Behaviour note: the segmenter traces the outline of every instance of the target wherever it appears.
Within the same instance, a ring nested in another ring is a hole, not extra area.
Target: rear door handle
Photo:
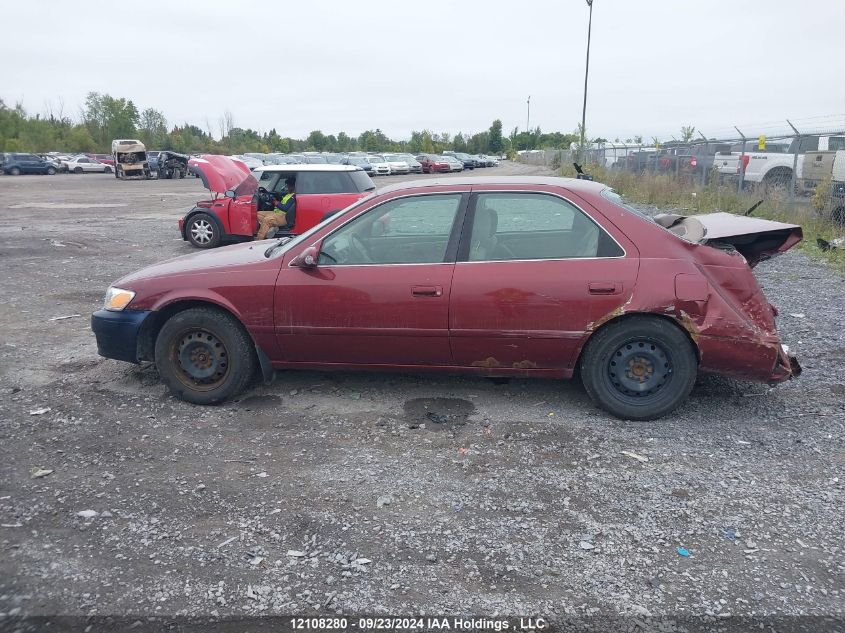
[[[589,282],[588,287],[590,294],[603,295],[613,295],[621,293],[621,284],[614,282]]]
[[[442,296],[442,286],[413,286],[411,290],[413,296],[422,297],[438,297]]]

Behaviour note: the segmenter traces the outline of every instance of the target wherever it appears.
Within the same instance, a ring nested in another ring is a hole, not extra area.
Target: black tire
[[[21,174],[21,170],[17,167],[14,167],[10,169],[8,173],[11,175],[15,176],[19,176]]]
[[[73,171],[76,174],[81,174],[83,173],[83,169],[80,167],[75,167]]]
[[[173,176],[171,176],[175,179],[181,179],[183,176],[182,171],[178,169],[176,169],[175,171],[174,169]]]
[[[209,214],[203,213],[198,213],[190,217],[185,228],[185,234],[187,239],[193,246],[203,249],[214,248],[220,245],[222,237],[218,226],[214,219]]]
[[[158,335],[155,346],[155,362],[162,380],[172,393],[181,399],[196,404],[208,405],[221,403],[243,391],[254,376],[257,365],[255,350],[252,340],[239,321],[225,311],[210,307],[199,307],[179,312],[166,321]]]
[[[112,173],[112,169],[110,166],[106,166],[103,171],[103,173],[107,174]]]
[[[659,318],[634,316],[608,325],[595,334],[588,342],[581,363],[581,375],[586,391],[595,404],[617,417],[630,420],[649,420],[661,417],[673,411],[687,398],[695,383],[697,372],[697,357],[692,344],[686,334],[671,322]]]
[[[46,174],[49,175],[54,175],[57,173],[55,168],[51,167],[49,167],[48,169],[47,167]]]

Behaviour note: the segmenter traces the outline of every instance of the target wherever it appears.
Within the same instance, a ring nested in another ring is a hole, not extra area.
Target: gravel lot
[[[659,422],[623,423],[593,408],[579,382],[512,380],[501,385],[482,378],[354,373],[286,372],[223,407],[195,407],[168,397],[152,369],[98,358],[88,321],[111,281],[139,267],[193,250],[177,236],[176,221],[204,192],[198,180],[121,182],[109,176],[0,177],[0,328],[0,613],[8,615],[239,615],[304,613],[481,614],[533,615],[584,622],[614,614],[638,618],[775,617],[836,616],[840,624],[797,618],[811,630],[838,630],[845,615],[845,472],[845,280],[799,253],[788,253],[755,269],[770,300],[780,308],[779,332],[806,369],[800,379],[775,387],[701,376],[688,404]],[[504,163],[478,174],[544,173],[540,168]]]

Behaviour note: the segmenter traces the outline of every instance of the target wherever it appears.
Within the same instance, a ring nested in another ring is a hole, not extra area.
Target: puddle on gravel
[[[274,410],[282,404],[282,400],[281,396],[275,395],[262,395],[260,396],[249,396],[233,402],[236,409],[250,411],[259,411]]]
[[[451,398],[417,398],[405,402],[404,407],[406,418],[410,428],[418,428],[424,423],[426,429],[441,430],[466,424],[467,418],[475,412],[475,406],[467,400]]]

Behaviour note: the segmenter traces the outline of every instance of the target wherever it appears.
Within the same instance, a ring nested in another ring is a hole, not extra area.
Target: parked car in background
[[[245,155],[235,155],[228,157],[237,160],[239,160],[245,164],[250,170],[254,170],[264,166],[263,161],[253,157]]]
[[[184,154],[168,151],[163,151],[159,153],[157,160],[158,166],[158,177],[164,179],[180,179],[186,177],[189,171],[188,166],[189,156]]]
[[[318,154],[306,154],[304,157],[304,164],[328,164],[328,160],[324,155]]]
[[[401,175],[410,173],[410,168],[407,162],[400,158],[395,154],[381,154],[382,158],[387,162],[390,168],[390,173],[393,175]]]
[[[416,157],[421,164],[423,174],[424,173],[446,173],[452,171],[451,165],[444,157],[430,154],[421,154]]]
[[[158,157],[161,152],[159,151],[147,151],[147,157],[148,163],[151,173],[158,173]]]
[[[462,162],[458,159],[453,156],[445,155],[441,157],[449,166],[451,172],[459,172],[463,171],[464,167]]]
[[[0,171],[5,174],[11,175],[32,174],[39,174],[54,175],[58,170],[52,161],[46,160],[34,154],[26,153],[21,153],[8,152],[4,153],[0,153]]]
[[[66,168],[68,172],[77,174],[88,173],[112,173],[113,169],[110,165],[106,165],[94,159],[84,155],[80,155],[72,158],[65,162]]]
[[[94,154],[88,156],[94,159],[103,164],[108,164],[106,165],[114,166],[114,159],[111,155],[107,154]]]
[[[460,161],[463,165],[464,169],[468,169],[472,170],[480,166],[479,161],[477,158],[468,154],[460,152],[457,152],[449,154]]]
[[[625,420],[651,420],[671,413],[687,399],[699,373],[707,372],[772,384],[798,376],[800,367],[778,340],[774,310],[750,269],[759,261],[785,251],[802,239],[800,226],[722,213],[651,218],[625,206],[611,190],[596,182],[555,178],[487,179],[479,192],[478,179],[461,178],[389,187],[353,205],[298,238],[232,246],[214,253],[188,255],[150,266],[115,281],[91,321],[99,355],[133,363],[153,361],[163,382],[175,396],[195,404],[217,404],[240,394],[259,370],[269,383],[275,369],[433,370],[496,377],[572,378],[577,370],[591,400],[611,414]]]
[[[350,155],[344,158],[342,164],[357,166],[369,174],[373,171],[373,165],[369,162],[365,156]]]
[[[408,165],[410,173],[422,173],[422,165],[413,155],[405,153],[394,154],[398,159],[404,161]]]
[[[255,235],[258,222],[257,212],[273,210],[273,198],[280,199],[286,191],[286,179],[294,178],[296,193],[296,211],[294,225],[285,229],[285,234],[297,234],[307,231],[323,220],[326,215],[342,209],[370,193],[376,187],[369,176],[358,167],[343,165],[268,165],[252,171],[241,161],[218,155],[204,155],[190,158],[190,167],[200,178],[212,195],[211,199],[200,201],[177,223],[181,237],[197,248],[213,248],[227,242],[251,241]]]
[[[371,175],[375,176],[378,175],[390,175],[391,171],[390,166],[383,157],[376,155],[368,155],[366,158],[372,167]]]

